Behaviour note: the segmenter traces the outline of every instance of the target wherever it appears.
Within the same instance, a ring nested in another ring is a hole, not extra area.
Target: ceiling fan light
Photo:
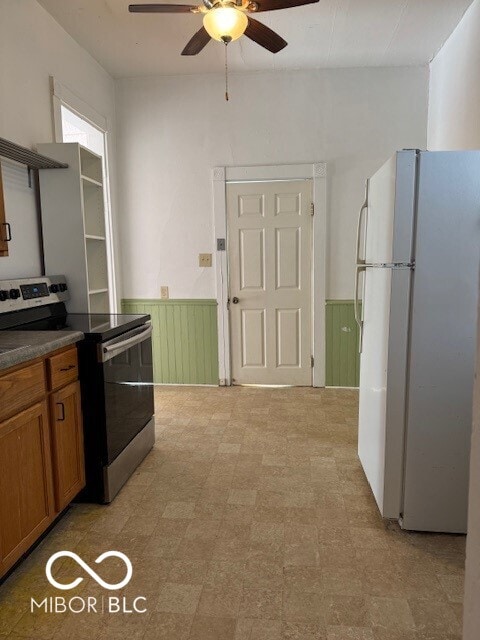
[[[231,6],[222,6],[212,9],[204,15],[203,22],[205,29],[212,38],[218,41],[225,41],[229,42],[237,39],[243,35],[248,25],[248,18],[245,13]]]

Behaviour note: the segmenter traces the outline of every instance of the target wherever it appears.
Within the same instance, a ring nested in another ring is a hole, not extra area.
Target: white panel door
[[[312,186],[310,179],[304,181],[240,183],[227,183],[227,198],[232,378],[233,384],[285,384],[309,387],[312,383],[311,355],[312,351],[312,293],[311,288],[312,218],[311,214]]]

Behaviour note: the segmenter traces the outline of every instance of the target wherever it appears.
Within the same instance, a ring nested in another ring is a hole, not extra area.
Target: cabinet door
[[[8,256],[8,242],[7,240],[9,232],[9,228],[6,224],[6,219],[4,199],[3,180],[2,176],[1,163],[0,166],[0,256]]]
[[[10,568],[52,522],[55,516],[53,498],[48,412],[46,401],[33,406],[14,417],[0,423],[0,575]]]
[[[53,456],[54,487],[56,510],[60,511],[67,506],[85,485],[84,451],[83,446],[83,428],[80,397],[80,387],[79,382],[74,382],[51,395],[52,450]]]

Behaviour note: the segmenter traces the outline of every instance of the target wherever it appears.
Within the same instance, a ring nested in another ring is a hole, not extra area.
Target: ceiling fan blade
[[[267,26],[250,17],[248,19],[248,25],[244,34],[249,38],[261,46],[273,53],[277,53],[285,47],[287,46],[287,42]]]
[[[206,46],[211,39],[210,35],[207,32],[203,26],[199,31],[197,31],[187,44],[183,50],[181,55],[187,56],[191,56],[196,55]]]
[[[319,0],[254,0],[251,4],[255,7],[256,4],[259,8],[252,8],[252,12],[273,11],[271,10],[285,9],[319,2]]]
[[[129,6],[129,12],[134,13],[189,13],[199,8],[195,5],[189,5],[181,4],[177,5],[167,4],[133,4]]]

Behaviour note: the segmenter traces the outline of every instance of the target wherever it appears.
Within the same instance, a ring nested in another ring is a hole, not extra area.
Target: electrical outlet
[[[210,253],[207,253],[203,254],[199,254],[199,266],[202,267],[211,267],[212,265],[212,254]]]
[[[169,299],[169,290],[168,286],[161,286],[161,299]]]

